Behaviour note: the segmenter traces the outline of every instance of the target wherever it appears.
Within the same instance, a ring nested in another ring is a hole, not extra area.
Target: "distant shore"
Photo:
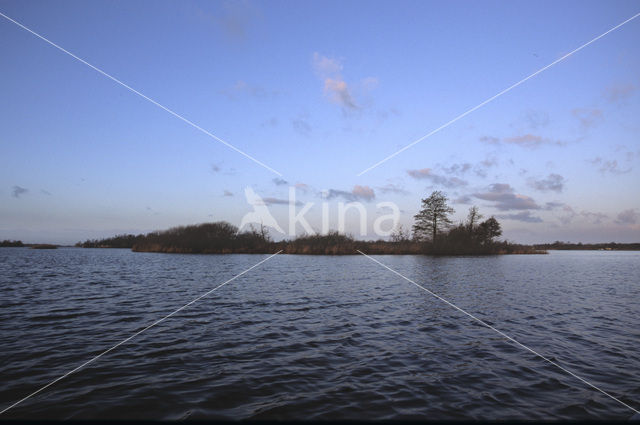
[[[0,242],[0,247],[27,247],[33,249],[56,249],[60,246],[55,244],[50,244],[36,243],[26,244],[19,240],[4,240]]]
[[[29,247],[32,249],[57,249],[58,247],[57,245],[51,244],[34,244]]]
[[[371,241],[356,240],[348,236],[336,233],[325,235],[303,236],[295,239],[276,242],[258,238],[250,243],[238,244],[228,240],[210,240],[204,243],[191,244],[189,240],[164,240],[160,236],[164,232],[156,232],[146,235],[119,235],[114,237],[75,243],[75,247],[90,248],[119,248],[130,249],[134,252],[178,253],[183,254],[269,254],[280,252],[284,254],[307,255],[357,255],[359,251],[373,255],[446,255],[453,256],[522,254],[545,254],[551,250],[640,251],[640,243],[574,243],[557,241],[553,243],[526,245],[500,241],[486,247],[471,246],[448,248],[423,242],[409,240],[396,242],[383,240]],[[63,245],[34,243],[24,243],[18,240],[0,240],[0,247],[22,247],[34,249],[55,249]],[[186,226],[189,228],[202,226]]]
[[[640,251],[640,243],[618,243],[614,242],[604,243],[581,243],[561,242],[557,241],[553,243],[541,244],[536,244],[532,245],[535,249],[548,250],[594,250],[617,251]]]

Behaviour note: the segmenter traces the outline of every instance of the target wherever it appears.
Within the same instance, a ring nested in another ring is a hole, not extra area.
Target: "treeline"
[[[640,250],[640,243],[618,243],[614,242],[606,243],[585,243],[587,244],[556,241],[555,243],[539,244],[534,245],[534,248],[544,250]]]
[[[12,240],[4,240],[0,242],[0,247],[28,247],[32,249],[54,249],[58,248],[58,245],[52,244],[33,243],[25,244],[19,240],[14,241]]]
[[[87,248],[129,248],[137,252],[222,254],[231,253],[274,253],[280,251],[287,254],[320,255],[347,255],[356,254],[360,251],[371,254],[483,255],[529,253],[545,253],[530,246],[519,245],[497,240],[502,234],[500,223],[493,216],[483,221],[477,207],[470,208],[466,222],[453,226],[450,216],[455,211],[447,203],[447,196],[436,190],[429,197],[422,200],[422,208],[415,216],[415,223],[410,234],[400,227],[393,232],[391,240],[359,241],[348,235],[333,232],[323,235],[304,235],[291,240],[275,242],[271,239],[266,228],[262,226],[258,229],[252,228],[241,233],[237,227],[225,221],[178,227],[139,235],[127,234],[99,240],[89,240],[75,245]]]
[[[272,241],[264,227],[257,229],[253,228],[244,232],[238,232],[238,228],[227,222],[216,222],[176,227],[167,230],[138,235],[119,235],[115,237],[98,240],[89,240],[77,243],[75,246],[89,248],[129,248],[136,252],[184,253],[205,254],[250,253],[274,253],[279,251],[289,254],[316,255],[342,255],[357,254],[358,250],[372,254],[421,254],[424,249],[424,244],[417,241],[359,241],[348,235],[332,232],[325,235],[307,235],[277,242]]]
[[[282,250],[283,253],[289,254],[312,255],[347,255],[358,254],[358,250],[366,254],[377,255],[398,254],[402,255],[421,254],[424,249],[423,244],[417,241],[406,240],[400,241],[386,241],[382,240],[370,241],[355,240],[352,236],[341,234],[336,231],[332,231],[325,235],[306,235],[290,240],[281,241],[274,244],[276,251]]]
[[[507,254],[537,254],[546,252],[530,246],[516,244],[497,240],[502,234],[501,226],[497,219],[493,216],[481,222],[483,217],[476,206],[472,206],[469,210],[466,221],[453,226],[450,216],[455,210],[449,205],[446,195],[439,191],[434,191],[429,197],[422,200],[422,209],[414,216],[415,220],[413,227],[413,239],[422,242],[422,253],[430,255],[484,255]],[[396,234],[403,234],[401,228]],[[395,239],[402,239],[396,235]]]
[[[223,254],[228,253],[267,253],[276,252],[267,232],[264,226],[259,232],[252,227],[249,231],[239,232],[237,227],[229,223],[222,221],[221,222],[207,223],[196,225],[175,227],[168,230],[148,233],[132,245],[132,251],[146,252]]]
[[[429,240],[423,244],[423,253],[431,255],[490,255],[513,254],[543,254],[547,251],[532,246],[516,244],[510,242],[494,240],[494,236],[489,236],[485,231],[483,224],[492,224],[495,219],[491,218],[479,225],[472,228],[465,224],[460,224],[444,232],[436,238],[435,242]],[[495,223],[499,225],[496,219]]]
[[[467,227],[460,225],[438,236],[435,244],[430,241],[422,241],[415,238],[395,238],[390,241],[381,240],[373,241],[356,240],[352,236],[333,232],[323,235],[307,235],[288,240],[273,242],[264,228],[239,233],[237,227],[225,222],[216,222],[172,228],[164,231],[153,232],[143,235],[122,235],[101,240],[91,240],[75,245],[90,248],[129,248],[136,252],[145,252],[209,254],[245,253],[249,254],[282,252],[288,254],[311,255],[354,255],[359,251],[372,255],[479,255],[521,253],[533,253],[532,247],[501,242],[489,241],[481,227],[470,233]]]
[[[290,254],[327,255],[340,255],[357,254],[357,250],[373,254],[419,254],[423,249],[423,244],[415,241],[357,241],[352,236],[331,232],[325,235],[306,235],[290,240],[275,242],[271,239],[265,227],[239,232],[237,227],[222,221],[211,223],[176,227],[166,230],[137,235],[120,235],[99,240],[89,240],[77,243],[75,246],[89,248],[129,248],[136,252],[184,253],[203,254],[254,253],[274,253],[279,251]]]
[[[19,240],[4,240],[0,242],[0,247],[24,247],[25,245]]]
[[[110,238],[100,239],[90,239],[83,242],[79,242],[75,244],[76,247],[91,248],[132,248],[138,241],[142,241],[146,236],[142,234],[137,235],[129,234],[122,234]]]
[[[135,235],[131,234],[124,234],[109,238],[101,239],[91,239],[84,242],[78,242],[75,246],[86,248],[128,248],[138,252],[194,253],[260,253],[271,252],[274,245],[264,227],[259,231],[252,228],[248,231],[239,232],[237,227],[225,221],[195,225],[174,227],[167,230]]]

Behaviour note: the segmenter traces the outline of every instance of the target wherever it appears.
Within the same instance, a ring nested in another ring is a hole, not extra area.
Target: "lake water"
[[[279,255],[5,413],[0,418],[105,419],[260,418],[267,419],[628,419],[633,412],[362,256],[327,257]],[[266,257],[259,255],[182,255],[68,248],[42,251],[19,248],[0,248],[0,406],[1,410]],[[415,256],[375,256],[382,262],[636,408],[640,408],[640,252],[552,252],[548,255],[459,258],[434,258]]]

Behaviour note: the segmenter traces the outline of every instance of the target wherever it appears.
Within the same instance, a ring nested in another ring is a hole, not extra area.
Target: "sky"
[[[224,220],[237,226],[252,209],[245,195],[247,187],[262,198],[279,224],[286,229],[293,188],[298,212],[306,202],[313,203],[305,217],[313,229],[319,230],[325,213],[330,227],[337,228],[339,203],[359,201],[365,206],[367,235],[360,235],[357,210],[347,213],[346,230],[365,238],[374,237],[373,221],[387,211],[381,203],[392,202],[400,208],[400,224],[410,227],[423,199],[436,189],[445,192],[455,210],[454,221],[463,220],[472,204],[486,217],[495,216],[502,224],[504,238],[516,242],[640,242],[640,16],[367,172],[362,171],[640,12],[639,1],[306,1],[0,1],[0,12],[25,26],[271,168],[260,165],[0,16],[0,238],[37,242],[69,243],[122,233],[139,233],[181,225]]]

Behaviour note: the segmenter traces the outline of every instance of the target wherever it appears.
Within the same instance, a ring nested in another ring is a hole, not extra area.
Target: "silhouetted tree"
[[[501,224],[492,216],[478,226],[478,236],[481,242],[485,244],[489,244],[493,242],[493,239],[502,235]]]
[[[469,212],[467,218],[467,228],[469,233],[473,233],[478,222],[484,216],[479,213],[479,210],[477,206],[473,206],[469,208]]]
[[[413,217],[417,220],[413,226],[414,237],[419,240],[424,240],[430,237],[432,242],[435,242],[438,232],[447,228],[452,222],[449,216],[455,210],[447,204],[447,196],[440,191],[434,191],[428,198],[422,199],[422,209]]]

